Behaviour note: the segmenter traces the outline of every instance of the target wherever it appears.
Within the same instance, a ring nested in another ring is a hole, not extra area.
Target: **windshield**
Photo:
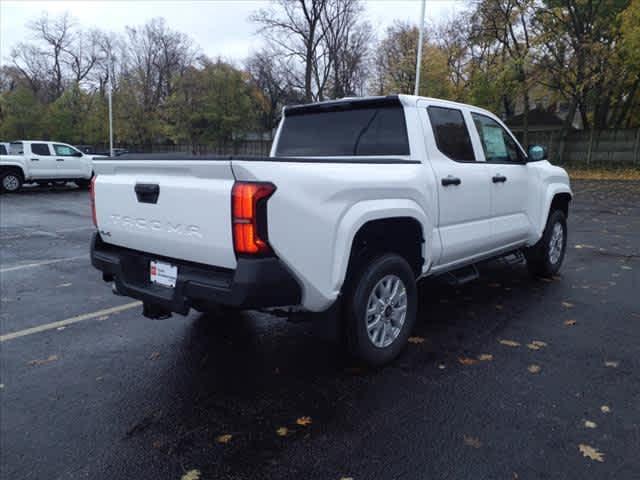
[[[281,156],[375,156],[406,155],[410,153],[403,107],[399,104],[380,105],[369,107],[359,107],[355,103],[353,107],[328,110],[307,110],[302,113],[286,114],[278,143],[276,155]]]

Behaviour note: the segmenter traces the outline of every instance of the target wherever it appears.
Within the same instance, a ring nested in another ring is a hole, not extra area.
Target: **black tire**
[[[545,229],[541,238],[536,244],[525,251],[525,255],[529,272],[536,277],[543,277],[547,278],[557,274],[562,264],[566,252],[567,236],[567,227],[565,214],[560,210],[554,210],[549,215]],[[560,251],[552,254],[553,249],[552,240],[555,228],[560,228],[562,233],[562,238],[558,245],[558,239],[553,244],[560,247]]]
[[[91,180],[82,179],[78,179],[74,181],[79,188],[85,190],[89,188]]]
[[[13,169],[2,172],[0,175],[0,190],[3,192],[14,193],[20,190],[23,184],[24,179],[21,173],[18,170]]]
[[[348,348],[353,355],[367,364],[376,367],[389,363],[399,355],[406,345],[416,320],[417,302],[417,291],[414,272],[404,258],[396,254],[390,253],[376,256],[359,264],[359,268],[353,268],[347,280],[344,298],[344,320]],[[402,305],[394,307],[393,303],[386,307],[381,306],[381,312],[377,314],[378,318],[377,323],[373,313],[369,318],[367,311],[370,298],[374,294],[374,289],[383,287],[386,281],[394,282],[394,278],[400,279],[405,291],[405,300],[401,301],[406,305],[404,320],[399,327],[396,322],[401,314]],[[388,337],[378,329],[369,329],[368,324],[369,319],[378,326],[380,322],[387,322],[387,328],[393,328]],[[388,345],[375,345],[377,336],[391,341]]]

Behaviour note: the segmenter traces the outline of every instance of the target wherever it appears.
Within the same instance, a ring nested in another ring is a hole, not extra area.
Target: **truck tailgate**
[[[231,207],[231,192],[234,180],[230,159],[200,160],[119,160],[94,160],[96,217],[101,238],[107,243],[154,254],[215,266],[234,269],[236,265],[232,234]]]

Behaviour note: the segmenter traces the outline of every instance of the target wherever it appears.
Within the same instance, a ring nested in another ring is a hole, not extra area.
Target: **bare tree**
[[[331,95],[334,99],[363,92],[367,77],[369,73],[370,47],[373,40],[372,28],[369,23],[358,21],[364,9],[360,0],[329,0],[321,19],[321,23],[324,33],[324,41],[329,59],[326,66],[331,72]]]
[[[277,8],[263,9],[253,15],[252,20],[261,25],[260,31],[272,45],[282,52],[285,57],[297,59],[302,67],[302,77],[298,82],[303,90],[305,102],[323,98],[323,88],[327,77],[326,64],[322,65],[323,61],[328,61],[326,52],[323,48],[324,33],[321,22],[328,0],[274,0]]]

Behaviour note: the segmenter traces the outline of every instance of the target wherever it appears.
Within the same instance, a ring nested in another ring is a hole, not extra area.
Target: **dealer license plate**
[[[177,267],[167,263],[158,261],[150,261],[150,278],[151,282],[168,287],[175,287],[177,276]]]

